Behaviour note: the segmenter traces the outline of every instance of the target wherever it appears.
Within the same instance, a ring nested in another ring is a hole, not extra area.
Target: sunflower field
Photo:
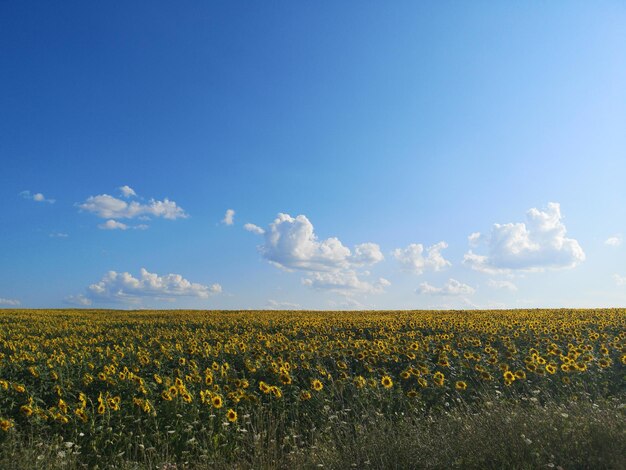
[[[575,403],[614,418],[617,435],[623,437],[626,348],[626,310],[595,310],[427,311],[378,312],[202,311],[0,310],[0,453],[19,469],[23,467],[8,454],[29,446],[33,452],[21,457],[40,467],[79,468],[176,468],[219,467],[252,468],[344,466],[334,458],[355,442],[364,428],[403,427],[409,421],[426,433],[441,417],[474,417],[482,409],[523,405],[520,417],[557,410],[559,423],[575,411],[561,411]],[[351,456],[351,466],[387,467],[373,452],[360,451]],[[541,448],[527,458],[553,465],[554,449]],[[520,452],[528,446],[537,439],[520,437]],[[604,429],[611,426],[605,416],[598,422]],[[460,456],[458,466],[472,466]],[[324,435],[333,448],[323,446]]]

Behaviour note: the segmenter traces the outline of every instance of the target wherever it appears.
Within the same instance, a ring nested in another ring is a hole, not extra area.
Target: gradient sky
[[[69,307],[245,309],[249,308],[378,309],[456,308],[595,307],[626,305],[626,110],[626,4],[622,2],[184,2],[119,2],[1,2],[0,8],[0,308],[46,308]]]

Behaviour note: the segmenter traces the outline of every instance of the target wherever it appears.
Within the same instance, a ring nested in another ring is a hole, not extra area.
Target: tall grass
[[[14,434],[0,446],[0,469],[69,469],[92,468],[154,469],[169,470],[187,468],[262,469],[327,468],[334,469],[365,468],[378,469],[449,468],[472,469],[626,469],[626,415],[623,400],[613,399],[541,402],[532,400],[516,401],[487,395],[473,404],[450,404],[449,409],[408,413],[386,414],[378,412],[354,413],[352,409],[328,410],[326,424],[321,427],[307,428],[307,417],[297,421],[260,405],[254,414],[240,423],[234,442],[220,442],[212,432],[198,433],[181,447],[167,431],[144,436],[139,441],[125,435],[126,450],[113,453],[105,446],[100,457],[94,461],[91,449],[82,447],[80,442],[66,442],[60,436],[49,437],[21,432]]]

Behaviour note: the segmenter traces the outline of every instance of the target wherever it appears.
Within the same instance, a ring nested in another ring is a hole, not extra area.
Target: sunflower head
[[[381,384],[382,384],[384,388],[388,389],[392,387],[393,386],[393,382],[391,378],[388,376],[383,376],[381,380]]]

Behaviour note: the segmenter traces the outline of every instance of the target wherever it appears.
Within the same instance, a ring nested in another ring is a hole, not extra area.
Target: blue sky
[[[626,6],[623,2],[213,2],[109,4],[26,2],[0,4],[0,205],[0,307],[227,308],[395,309],[625,306],[626,295],[626,101]]]

